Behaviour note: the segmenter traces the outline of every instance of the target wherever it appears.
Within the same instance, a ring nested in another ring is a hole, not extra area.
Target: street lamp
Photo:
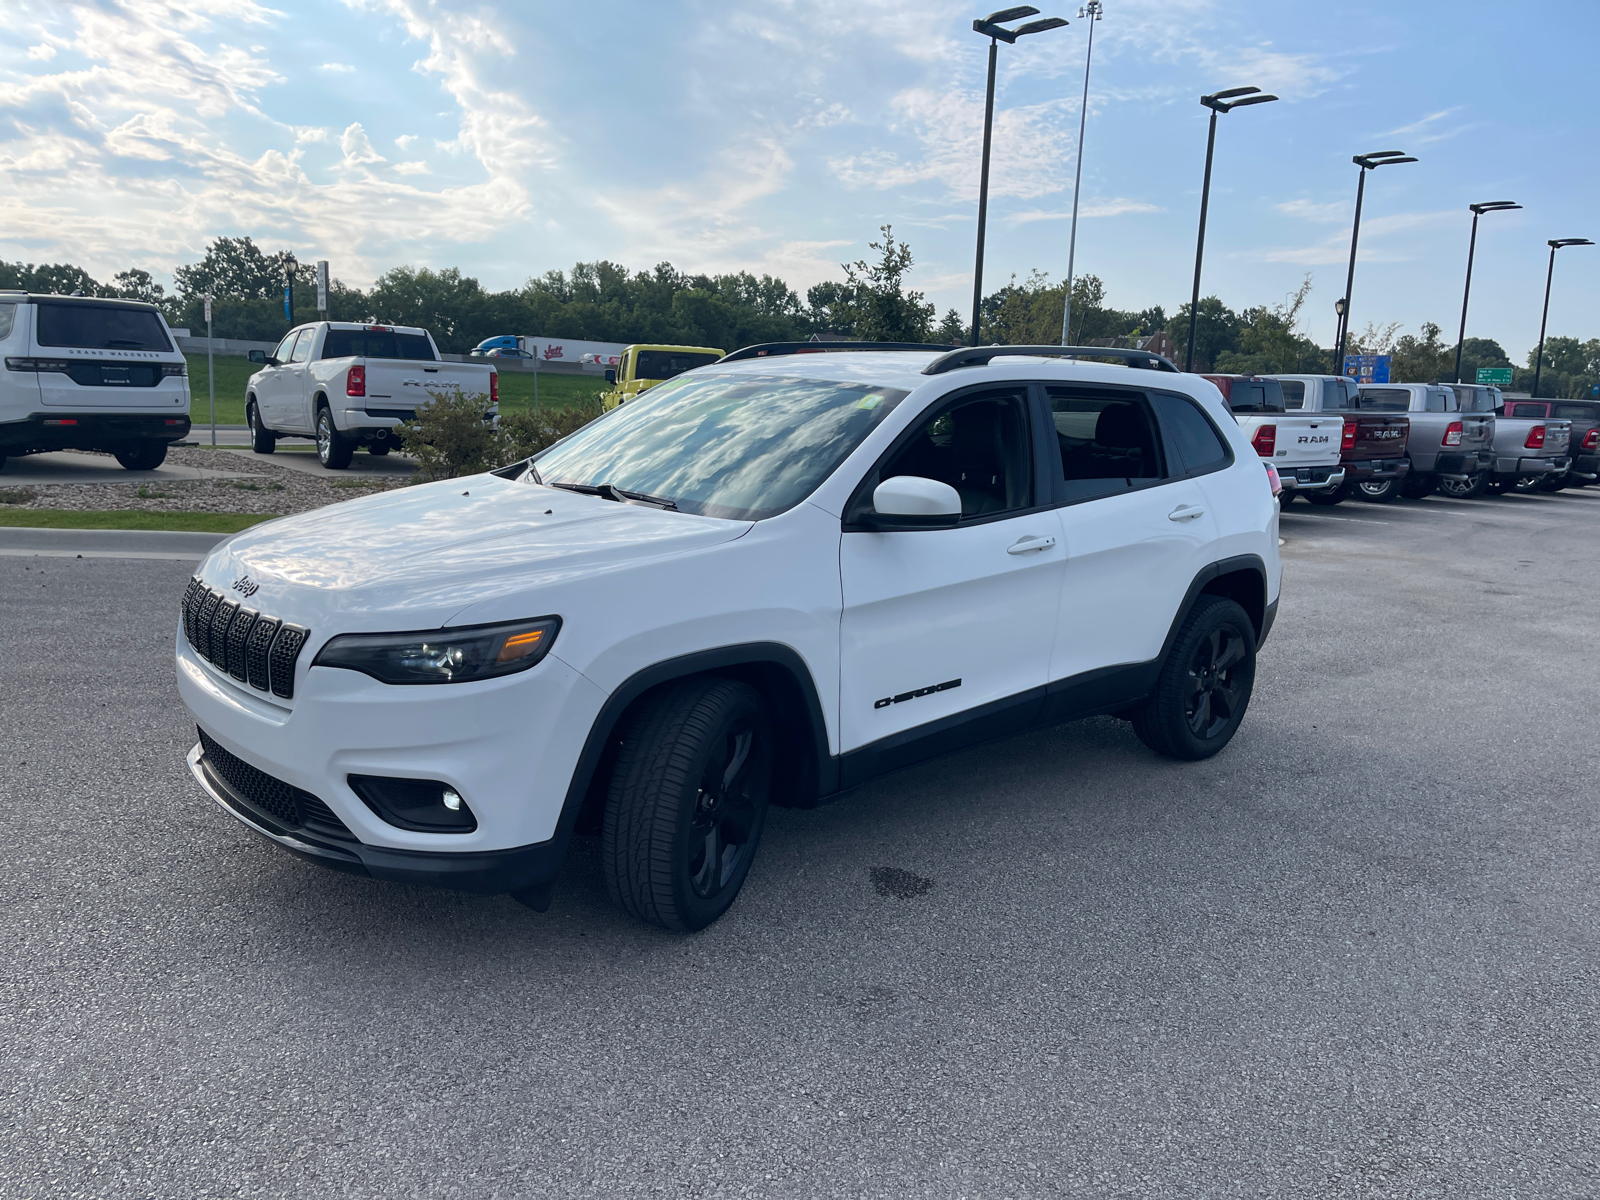
[[[1386,151],[1354,156],[1351,161],[1362,168],[1359,177],[1346,288],[1344,295],[1345,310],[1341,319],[1334,363],[1335,373],[1341,375],[1349,324],[1349,312],[1356,258],[1359,229],[1364,193],[1364,182],[1366,173],[1381,166],[1419,161],[1413,156],[1406,156],[1402,151]]]
[[[1473,203],[1469,206],[1473,216],[1463,300],[1463,305],[1455,364],[1455,380],[1458,384],[1463,382],[1461,375],[1461,367],[1468,303],[1477,229],[1479,217],[1484,213],[1521,209],[1523,207],[1511,201]]]
[[[1550,252],[1543,312],[1541,319],[1541,331],[1536,361],[1533,397],[1538,396],[1550,295],[1556,251],[1564,247],[1595,245],[1591,240],[1579,238],[1549,239]]]
[[[1003,28],[1002,23],[1037,15],[1040,9],[1024,5],[1001,10],[973,22],[973,30],[991,38],[989,50],[985,116],[982,149],[974,287],[972,336],[974,345],[978,345],[990,156],[998,41],[1014,44],[1019,37],[1064,26],[1069,23],[1063,18],[1047,18],[1012,29]]]
[[[1224,114],[1235,108],[1275,101],[1279,98],[1262,92],[1258,87],[1249,86],[1229,89],[1200,97],[1201,104],[1211,110],[1201,202],[1185,371],[1193,370],[1199,294],[1210,185],[1218,114]]]
[[[1061,345],[1070,345],[1069,337],[1072,287],[1075,273],[1075,248],[1081,186],[1081,175],[1092,51],[1094,23],[1104,18],[1101,0],[1090,0],[1079,12],[1079,18],[1089,21],[1083,96],[1080,112],[1080,132],[1075,170],[1074,198],[1069,245],[1069,262],[1065,293]]]

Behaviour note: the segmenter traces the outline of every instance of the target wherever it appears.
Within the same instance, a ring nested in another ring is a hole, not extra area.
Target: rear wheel
[[[1565,472],[1557,475],[1544,478],[1538,483],[1538,490],[1553,493],[1561,490],[1570,485],[1570,478]]]
[[[625,911],[644,921],[678,932],[702,929],[726,912],[742,887],[759,840],[770,792],[773,739],[764,703],[753,687],[730,679],[702,678],[667,687],[635,716],[624,735],[611,779],[602,832],[602,867],[610,895]]]
[[[143,442],[114,451],[114,457],[124,468],[135,471],[152,470],[161,465],[167,456],[168,445],[163,442]]]
[[[368,453],[373,456],[384,456],[390,453],[392,446],[390,442],[386,440],[381,443],[370,443],[367,447]]]
[[[1464,479],[1438,478],[1437,489],[1440,494],[1454,498],[1468,499],[1480,496],[1487,490],[1491,482],[1490,472],[1480,471]]]
[[[1176,759],[1197,760],[1213,756],[1228,744],[1243,718],[1253,689],[1256,648],[1255,630],[1246,612],[1235,602],[1221,596],[1202,596],[1186,618],[1150,697],[1133,714],[1134,731],[1143,743],[1158,754]]]
[[[257,403],[252,397],[247,403],[247,423],[251,439],[252,450],[258,454],[270,454],[275,452],[276,444],[276,435],[264,426],[260,417]]]
[[[328,407],[324,405],[318,409],[316,424],[316,441],[318,458],[326,469],[339,470],[347,468],[353,459],[354,444],[336,429]]]
[[[1397,477],[1379,480],[1364,480],[1357,484],[1358,493],[1363,500],[1376,503],[1390,503],[1399,496],[1401,482]]]

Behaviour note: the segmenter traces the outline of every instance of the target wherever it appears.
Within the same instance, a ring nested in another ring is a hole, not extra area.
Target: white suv
[[[672,930],[703,928],[731,904],[752,862],[768,800],[803,807],[918,759],[1044,723],[1100,712],[1125,716],[1150,748],[1176,758],[1203,759],[1228,744],[1250,701],[1256,651],[1273,624],[1279,588],[1278,507],[1260,462],[1213,385],[1144,353],[1084,350],[1157,370],[1046,357],[1060,347],[927,350],[782,344],[747,349],[661,385],[535,457],[495,473],[406,489],[259,526],[217,546],[186,590],[176,654],[179,688],[201,731],[190,769],[213,798],[259,833],[320,863],[371,875],[513,896],[542,909],[574,828],[600,832],[608,888],[626,911]]]

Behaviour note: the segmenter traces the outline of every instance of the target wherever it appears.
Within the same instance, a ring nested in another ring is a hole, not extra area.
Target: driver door
[[[254,376],[252,386],[262,419],[267,428],[274,430],[285,430],[285,394],[289,386],[292,352],[302,331],[296,330],[288,333],[271,354],[277,365],[268,363]]]
[[[954,743],[964,714],[991,720],[979,737],[1001,732],[1009,721],[1025,726],[1040,709],[1057,621],[1065,560],[1056,515],[1038,489],[1029,387],[1017,383],[944,400],[901,439],[863,484],[847,513],[840,554],[842,584],[840,717],[841,749],[844,753],[874,745],[888,753],[927,734]],[[872,488],[898,474],[932,478],[952,485],[962,497],[963,518],[952,528],[872,532],[852,523],[852,516],[870,507]]]

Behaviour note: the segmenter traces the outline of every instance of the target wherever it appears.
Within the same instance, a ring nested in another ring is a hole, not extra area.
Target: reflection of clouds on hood
[[[684,510],[716,516],[770,515],[805,499],[906,392],[862,384],[741,375],[662,384],[538,459],[539,474],[547,481],[608,485],[676,500]]]

